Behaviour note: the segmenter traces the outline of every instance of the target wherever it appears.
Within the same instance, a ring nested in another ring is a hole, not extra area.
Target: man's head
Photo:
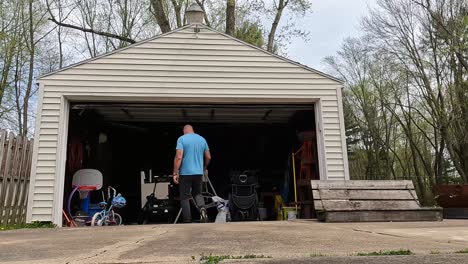
[[[194,133],[194,130],[192,126],[187,124],[187,125],[184,126],[183,131],[184,134]]]

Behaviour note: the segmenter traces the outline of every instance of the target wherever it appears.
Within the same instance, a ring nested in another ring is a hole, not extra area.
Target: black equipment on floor
[[[175,207],[173,193],[173,184],[170,177],[155,177],[153,192],[146,197],[146,203],[141,209],[138,219],[138,224],[145,224],[152,221],[166,221],[169,223],[173,221],[175,214]]]
[[[229,198],[229,204],[231,217],[232,221],[254,220],[258,220],[258,194],[257,196],[258,179],[256,175],[256,171],[247,170],[243,172],[232,173],[230,178],[231,182],[231,192]]]

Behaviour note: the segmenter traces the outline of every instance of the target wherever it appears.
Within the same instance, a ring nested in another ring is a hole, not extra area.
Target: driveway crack
[[[353,228],[352,230],[358,232],[362,232],[366,233],[382,235],[387,236],[401,238],[409,238],[409,237],[397,235],[391,234],[380,232],[372,231],[368,230],[358,229]]]
[[[97,257],[107,252],[108,250],[106,249],[104,250],[103,250],[91,256],[84,257],[77,260],[66,262],[66,264],[70,264],[77,261],[80,263],[82,261],[96,257]]]

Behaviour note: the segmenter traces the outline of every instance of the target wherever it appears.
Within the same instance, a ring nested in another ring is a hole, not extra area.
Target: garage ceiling
[[[145,122],[202,122],[225,123],[286,123],[293,114],[298,111],[304,111],[313,109],[312,105],[192,105],[181,105],[127,104],[74,104],[71,109],[81,109],[81,111],[93,110],[106,119],[110,121]]]

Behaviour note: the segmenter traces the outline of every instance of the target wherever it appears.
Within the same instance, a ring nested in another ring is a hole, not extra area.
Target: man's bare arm
[[[206,150],[204,153],[204,169],[206,169],[209,164],[211,160],[211,155],[209,150]]]
[[[179,170],[180,168],[183,156],[183,150],[179,149],[181,150],[176,150],[176,154],[174,160],[174,167],[173,172],[174,182],[177,183],[178,183]]]

